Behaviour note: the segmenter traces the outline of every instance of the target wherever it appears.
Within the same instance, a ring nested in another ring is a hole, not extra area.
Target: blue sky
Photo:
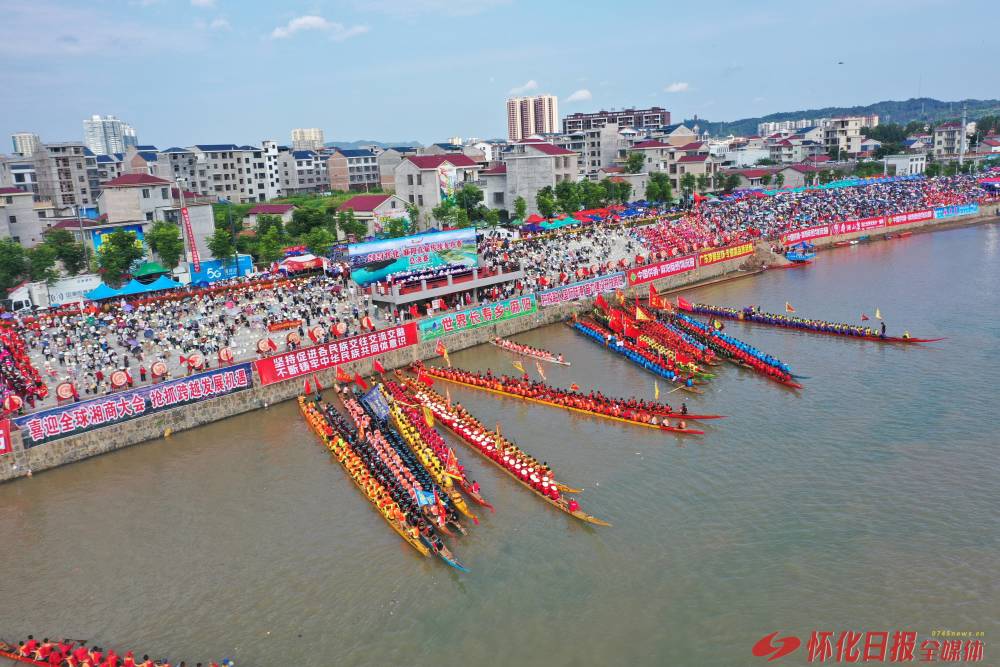
[[[113,114],[135,125],[141,142],[164,146],[214,142],[258,143],[266,137],[287,141],[292,127],[323,127],[328,138],[439,141],[453,135],[491,137],[505,134],[504,99],[513,91],[556,94],[563,114],[611,107],[661,105],[678,119],[695,115],[721,121],[779,111],[924,96],[946,99],[1000,97],[1000,79],[989,29],[976,21],[991,16],[993,2],[973,0],[896,0],[817,2],[743,2],[679,3],[633,1],[625,7],[615,3],[508,0],[95,0],[0,0],[0,91],[0,135],[34,130],[46,141],[81,139],[83,119],[93,113]]]

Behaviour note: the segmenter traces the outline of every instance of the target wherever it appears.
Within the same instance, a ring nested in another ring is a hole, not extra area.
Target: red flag
[[[601,294],[598,295],[595,301],[595,305],[601,310],[606,312],[608,308],[608,305]]]
[[[304,395],[308,395],[311,393],[311,389],[310,380],[307,378],[304,383],[304,389],[303,393]]]
[[[618,310],[614,310],[611,315],[610,322],[609,320],[608,326],[612,331],[617,332],[621,332],[623,327],[622,322],[623,315],[622,311]]]
[[[795,309],[790,303],[786,301],[785,308],[786,312],[790,313],[794,313]]]
[[[347,383],[351,382],[352,378],[350,374],[343,370],[341,366],[338,365],[336,368],[336,377],[337,381],[343,383]]]
[[[678,296],[677,299],[677,307],[682,310],[692,310],[692,304],[682,297]]]
[[[385,372],[385,368],[384,367],[378,359],[376,359],[373,363],[373,368],[376,372],[380,373],[384,373]]]
[[[363,391],[367,391],[369,387],[365,381],[361,377],[356,371],[354,374],[353,380]]]
[[[443,356],[447,351],[442,341],[438,340],[436,344],[435,350],[436,354]]]
[[[652,282],[649,285],[649,306],[652,308],[662,308],[662,304],[661,299],[658,294]]]
[[[867,321],[870,319],[865,313],[861,313],[861,321]]]
[[[417,380],[429,387],[433,385],[434,383],[433,379],[422,370],[418,372]]]
[[[417,319],[420,315],[418,307],[416,304],[412,304],[410,307],[409,311],[412,317]]]
[[[634,339],[638,339],[640,333],[638,329],[628,320],[623,320],[623,330],[622,332],[625,337]]]
[[[323,390],[323,388],[317,375],[314,372],[313,377],[317,393],[321,393]]]
[[[572,391],[576,392],[580,390],[579,384],[573,383],[570,386],[571,391]]]

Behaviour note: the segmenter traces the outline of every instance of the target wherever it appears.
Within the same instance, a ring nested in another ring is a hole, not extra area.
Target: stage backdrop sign
[[[466,228],[348,245],[348,257],[352,270],[351,277],[358,285],[365,285],[382,280],[390,274],[414,270],[451,266],[475,267],[478,260],[475,228]]]

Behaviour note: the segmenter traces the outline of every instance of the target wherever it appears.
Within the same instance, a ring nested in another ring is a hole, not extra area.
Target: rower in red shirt
[[[39,642],[33,638],[33,634],[28,636],[28,641],[19,649],[18,654],[24,657],[32,657],[35,653],[39,645]]]
[[[77,665],[82,665],[85,661],[89,659],[89,655],[88,651],[85,647],[81,645],[72,651],[72,655],[71,656]]]
[[[122,667],[136,667],[136,665],[133,652],[130,650],[124,655]]]

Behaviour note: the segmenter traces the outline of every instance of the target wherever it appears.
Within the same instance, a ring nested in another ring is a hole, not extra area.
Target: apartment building
[[[578,153],[544,141],[528,140],[509,146],[503,155],[503,165],[486,171],[480,184],[484,189],[484,202],[487,207],[512,211],[517,197],[524,197],[529,213],[538,213],[536,199],[538,191],[545,187],[554,187],[564,181],[580,181],[581,175]]]
[[[444,197],[451,196],[455,189],[467,183],[475,183],[479,180],[480,164],[461,153],[441,155],[407,155],[395,168],[394,177],[396,193],[404,201],[417,206],[423,213],[429,211],[440,204]]]
[[[87,147],[95,154],[102,154],[123,153],[131,146],[138,146],[138,141],[135,129],[125,122],[112,115],[105,116],[93,115],[91,118],[83,121],[84,141]]]
[[[266,165],[262,149],[251,146],[238,146],[234,144],[202,144],[185,149],[193,155],[194,165],[186,165],[187,171],[194,172],[187,184],[195,191],[226,199],[236,203],[245,203],[266,200],[268,189],[268,182]],[[171,168],[176,164],[183,164],[185,158],[179,154],[177,162],[171,162]]]
[[[859,153],[861,149],[861,143],[864,139],[861,133],[862,126],[864,128],[865,117],[843,117],[830,119],[822,126],[824,131],[824,142],[827,152],[831,155],[841,156],[845,157]]]
[[[318,128],[296,128],[291,131],[292,145],[292,150],[313,150],[318,151],[324,149],[324,133],[322,129]]]
[[[509,98],[506,103],[508,132],[508,139],[512,142],[516,142],[533,135],[552,134],[557,133],[558,101],[554,95],[541,95],[539,96]]]
[[[23,132],[19,133],[15,133],[11,135],[13,149],[14,153],[24,157],[31,157],[35,152],[41,148],[41,141],[39,135],[34,133]]]
[[[30,158],[35,168],[39,196],[44,199],[49,199],[59,209],[71,209],[76,206],[85,207],[95,207],[100,188],[96,156],[81,142],[46,143]]]
[[[0,186],[0,238],[9,238],[25,247],[34,247],[44,241],[44,232],[52,222],[51,218],[43,206],[38,206],[37,197],[31,192],[18,187],[8,186]]]
[[[958,155],[962,147],[963,135],[963,125],[959,122],[947,122],[934,127],[932,138],[933,152],[935,156],[945,156]],[[969,134],[968,128],[965,128],[965,135],[966,141]],[[965,147],[968,151],[968,142]]]
[[[301,151],[292,150],[287,152],[279,152],[278,159],[282,189],[285,195],[301,194],[327,191],[330,187],[326,155],[311,150]]]
[[[341,149],[337,148],[330,151],[327,166],[330,189],[336,191],[366,191],[380,187],[381,179],[378,158],[373,151],[365,149]]]
[[[614,124],[620,127],[630,127],[636,129],[652,129],[670,125],[670,112],[660,107],[653,107],[646,109],[637,109],[633,108],[618,110],[603,110],[592,113],[575,113],[562,118],[562,132],[566,134],[597,129],[609,124]]]
[[[627,142],[625,138],[621,135],[619,126],[612,122],[577,131],[546,137],[552,144],[577,153],[580,173],[592,179],[597,177],[597,172],[602,168],[613,165],[623,156]]]
[[[13,186],[37,195],[39,191],[36,166],[32,160],[25,161],[23,156],[0,156],[0,186]]]
[[[417,154],[417,149],[413,147],[401,146],[387,148],[379,153],[376,159],[379,172],[379,180],[381,188],[389,193],[395,191],[395,169],[404,158],[405,156]]]

